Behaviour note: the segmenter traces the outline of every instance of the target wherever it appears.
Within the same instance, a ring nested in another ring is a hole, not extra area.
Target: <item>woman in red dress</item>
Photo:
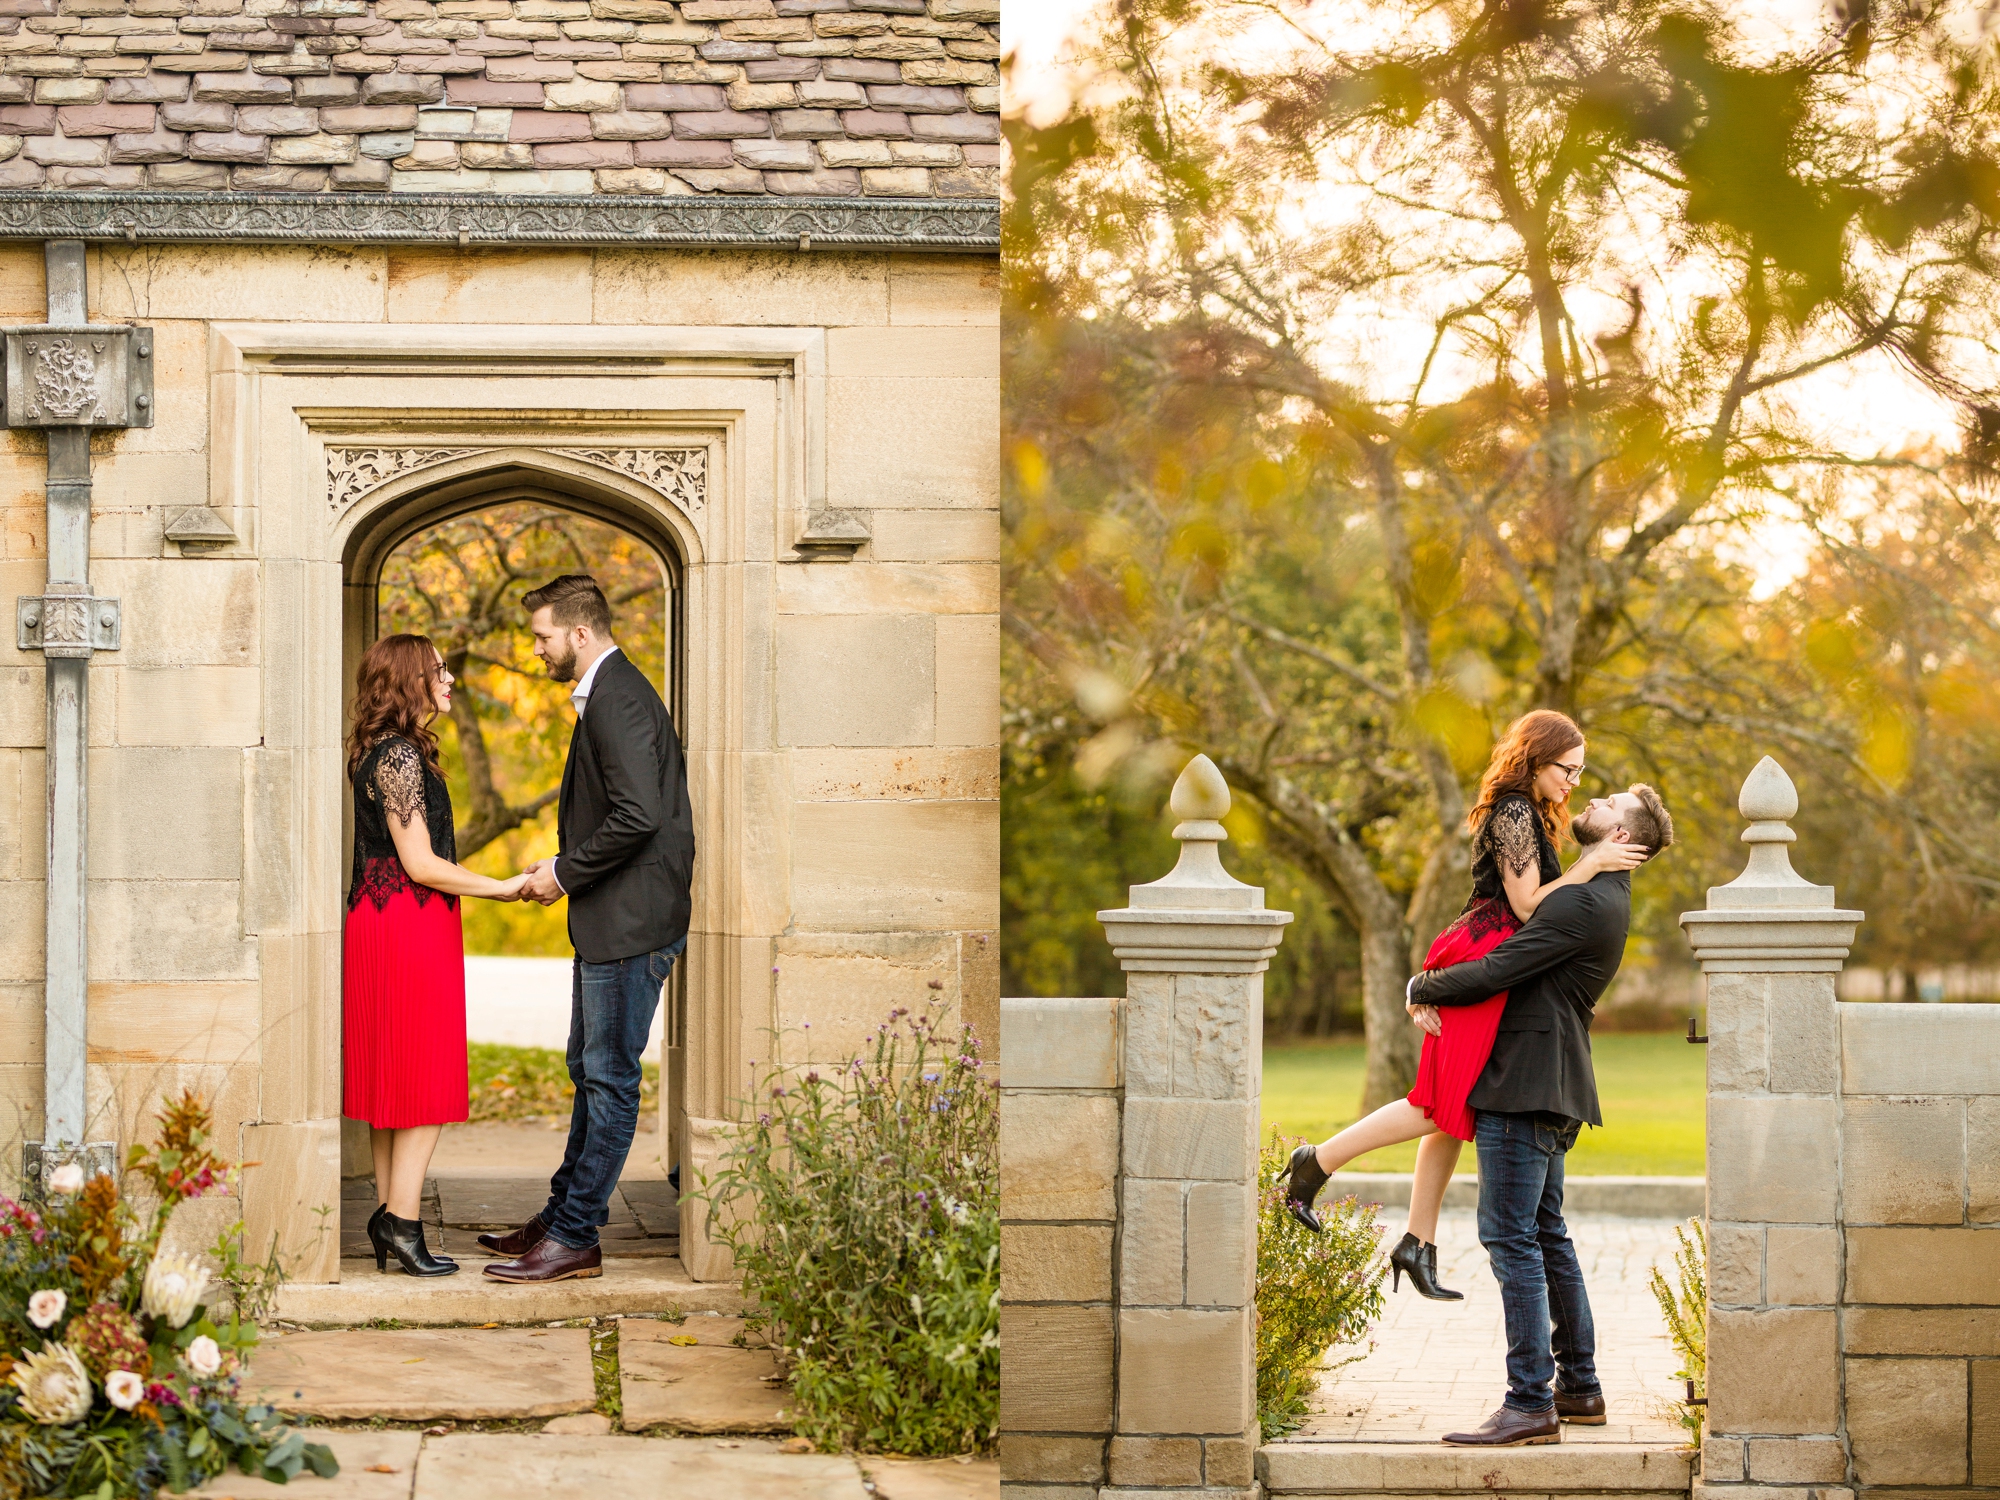
[[[1494,749],[1468,822],[1472,843],[1473,892],[1460,914],[1432,943],[1423,968],[1440,968],[1482,957],[1525,923],[1553,888],[1587,881],[1602,871],[1633,869],[1648,853],[1642,847],[1607,840],[1588,847],[1565,875],[1557,855],[1557,842],[1567,831],[1568,795],[1584,773],[1584,736],[1567,715],[1538,709],[1517,720]],[[1397,1287],[1405,1274],[1425,1297],[1459,1301],[1463,1294],[1437,1284],[1435,1235],[1439,1210],[1463,1144],[1474,1136],[1474,1112],[1466,1102],[1492,1051],[1507,996],[1505,991],[1475,1005],[1411,1011],[1425,1032],[1415,1086],[1407,1097],[1383,1106],[1318,1146],[1302,1145],[1292,1155],[1287,1173],[1287,1209],[1308,1228],[1321,1228],[1312,1201],[1334,1170],[1369,1151],[1416,1138],[1419,1142],[1407,1230],[1390,1257]]]
[[[429,723],[449,708],[453,678],[429,638],[402,633],[373,643],[360,662],[347,767],[354,794],[354,856],[343,943],[344,1114],[370,1124],[378,1206],[367,1227],[380,1270],[392,1254],[409,1275],[447,1275],[457,1263],[430,1253],[420,1217],[422,1186],[444,1123],[464,1121],[469,1113],[463,947],[458,896],[516,900],[526,876],[500,882],[457,865],[452,809]]]

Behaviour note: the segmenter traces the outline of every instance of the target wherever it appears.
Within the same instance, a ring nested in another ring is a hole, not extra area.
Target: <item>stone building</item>
[[[340,934],[346,873],[343,707],[387,552],[422,526],[505,500],[536,497],[617,524],[660,554],[673,597],[668,696],[688,749],[700,842],[694,932],[670,1010],[662,1139],[699,1170],[768,1031],[805,1021],[838,1049],[891,1005],[939,995],[988,1034],[997,1029],[997,0],[0,0],[0,300],[9,376],[0,574],[20,605],[0,685],[0,1105],[11,1132],[0,1170],[22,1170],[25,1143],[128,1147],[162,1094],[190,1084],[214,1099],[226,1146],[251,1161],[242,1206],[255,1250],[276,1239],[303,1280],[337,1277],[336,1244],[315,1228],[340,1179]],[[728,1269],[691,1216],[682,1253],[698,1278]]]

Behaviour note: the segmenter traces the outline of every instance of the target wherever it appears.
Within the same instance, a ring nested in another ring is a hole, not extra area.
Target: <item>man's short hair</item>
[[[1624,813],[1623,825],[1634,843],[1649,849],[1648,862],[1673,843],[1674,835],[1672,819],[1658,793],[1649,785],[1637,782],[1627,789],[1639,799],[1640,806]]]
[[[531,615],[544,606],[551,606],[553,623],[566,630],[579,625],[587,626],[600,638],[608,639],[611,633],[612,613],[605,595],[595,579],[587,574],[566,574],[558,577],[523,596],[523,606]]]

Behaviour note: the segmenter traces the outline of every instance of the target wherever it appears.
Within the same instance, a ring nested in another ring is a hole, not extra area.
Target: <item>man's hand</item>
[[[1437,1037],[1441,1035],[1441,1021],[1438,1007],[1411,1003],[1406,1003],[1406,1010],[1415,1024],[1430,1036]]]
[[[534,900],[545,906],[550,905],[563,896],[563,892],[556,882],[554,874],[554,858],[537,861],[525,874],[525,882],[521,893],[524,898]]]

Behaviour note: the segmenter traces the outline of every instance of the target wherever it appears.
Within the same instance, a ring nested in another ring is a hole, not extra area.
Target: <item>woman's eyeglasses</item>
[[[1552,765],[1563,772],[1568,783],[1573,786],[1579,783],[1587,768],[1586,764],[1578,763],[1573,766],[1565,763],[1557,762]]]

